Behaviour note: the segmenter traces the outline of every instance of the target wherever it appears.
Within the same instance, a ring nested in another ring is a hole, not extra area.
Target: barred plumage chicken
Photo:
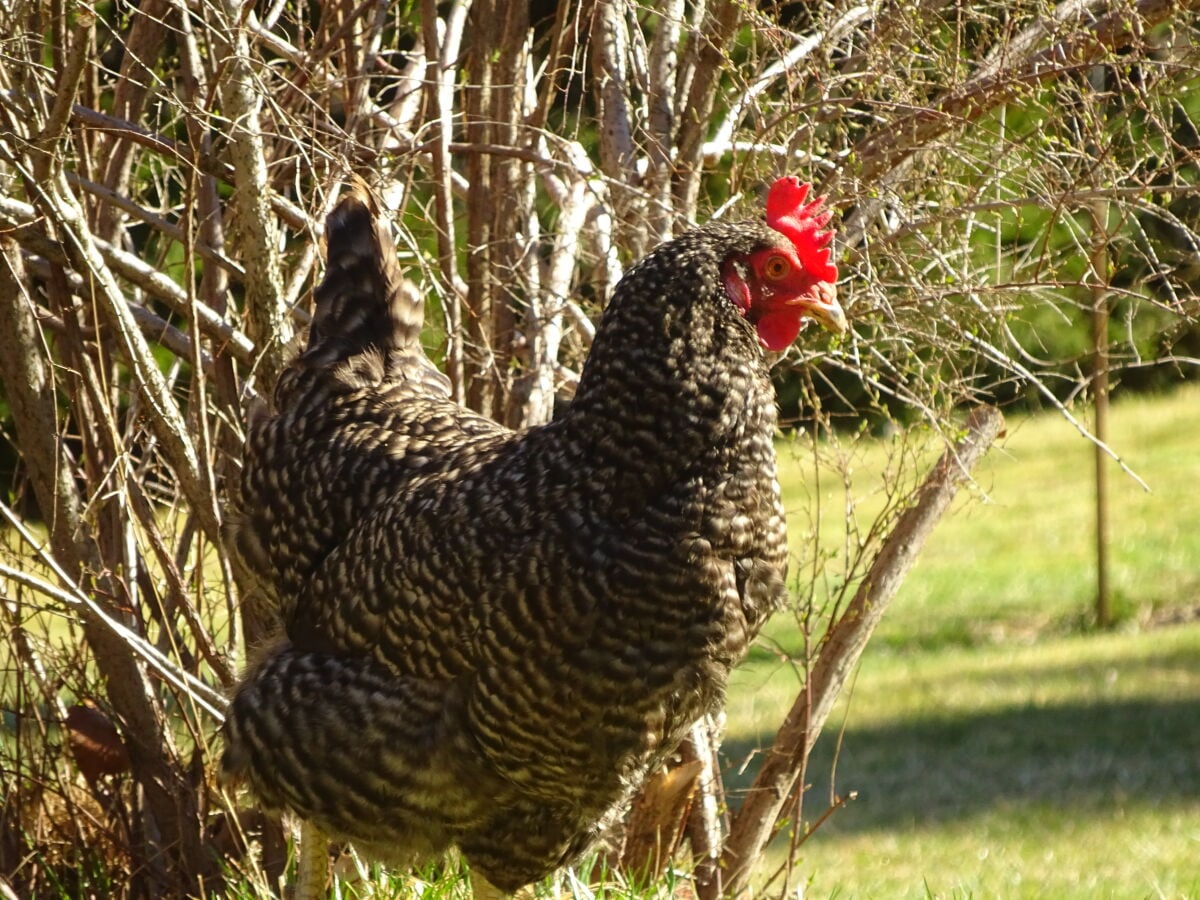
[[[789,177],[772,186],[765,223],[708,224],[659,247],[626,274],[603,315],[574,400],[553,424],[514,433],[452,402],[448,382],[419,347],[423,304],[404,286],[388,230],[368,192],[356,186],[327,222],[328,263],[306,349],[278,380],[272,410],[251,422],[240,489],[233,513],[236,552],[282,623],[281,636],[244,675],[224,728],[223,774],[244,781],[268,807],[285,808],[374,855],[410,863],[457,845],[475,872],[503,891],[514,891],[580,856],[699,717],[721,704],[729,672],[785,591],[786,535],[773,446],[776,412],[765,352],[790,345],[807,317],[844,331],[821,201],[807,202],[808,187]]]

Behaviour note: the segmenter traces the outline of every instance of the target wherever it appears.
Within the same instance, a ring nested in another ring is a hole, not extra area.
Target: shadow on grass
[[[842,796],[856,790],[858,798],[833,816],[826,828],[840,833],[934,824],[1002,808],[1015,812],[1022,807],[1058,806],[1078,810],[1118,810],[1128,803],[1143,805],[1194,803],[1200,799],[1200,698],[1196,699],[1102,701],[993,710],[972,714],[933,711],[919,719],[877,727],[848,726],[840,736],[832,729],[823,734],[809,763],[805,819],[813,820],[825,809],[832,792]],[[729,741],[725,747],[726,759],[741,761],[759,745],[749,741]],[[727,774],[734,804],[757,768],[752,765],[741,779]]]

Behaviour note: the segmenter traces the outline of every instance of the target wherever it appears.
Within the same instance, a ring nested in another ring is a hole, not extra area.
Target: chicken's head
[[[846,318],[836,298],[837,267],[830,260],[831,231],[825,229],[832,212],[823,209],[824,198],[818,198],[806,203],[811,186],[792,176],[777,180],[770,189],[767,202],[767,224],[785,238],[772,246],[728,258],[721,269],[725,288],[734,305],[755,325],[760,343],[769,350],[783,350],[795,339],[806,319],[814,319],[833,332],[847,331]]]

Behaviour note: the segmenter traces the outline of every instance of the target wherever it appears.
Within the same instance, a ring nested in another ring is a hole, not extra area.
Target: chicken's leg
[[[300,843],[297,860],[297,873],[293,900],[322,900],[326,895],[326,887],[328,876],[328,840],[313,822],[302,821],[300,831]]]

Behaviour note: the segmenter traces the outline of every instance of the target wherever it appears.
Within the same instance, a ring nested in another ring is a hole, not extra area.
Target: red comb
[[[819,197],[805,204],[812,185],[801,182],[795,175],[778,179],[770,189],[767,200],[766,219],[768,225],[788,237],[792,242],[802,263],[812,276],[830,283],[835,282],[838,274],[836,265],[830,262],[831,251],[828,246],[833,236],[832,231],[823,230],[833,212],[823,209],[824,197]]]

